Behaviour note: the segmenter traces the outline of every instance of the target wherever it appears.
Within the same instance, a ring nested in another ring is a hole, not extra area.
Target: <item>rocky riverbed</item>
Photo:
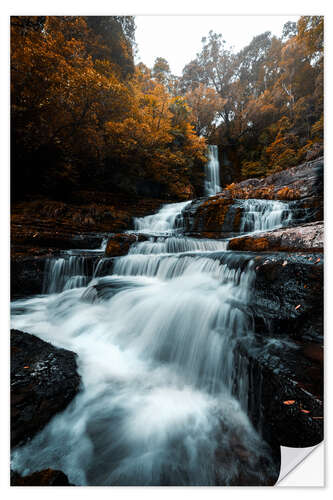
[[[140,335],[139,319],[147,313],[146,324],[158,313],[164,315],[164,321],[152,331],[148,351],[161,340],[154,337],[156,330],[166,328],[181,302],[185,311],[195,303],[196,307],[187,318],[188,322],[203,308],[207,297],[197,295],[204,288],[211,297],[201,316],[218,314],[221,332],[235,331],[227,343],[233,355],[223,361],[230,369],[226,378],[228,389],[239,402],[255,429],[269,445],[277,467],[279,445],[302,447],[319,443],[323,437],[323,281],[322,159],[311,164],[297,167],[262,180],[254,179],[230,186],[217,195],[163,208],[156,215],[136,220],[129,233],[119,232],[120,226],[103,224],[103,232],[80,234],[46,240],[46,232],[36,237],[32,248],[29,238],[19,243],[15,236],[12,264],[12,293],[14,297],[25,297],[43,293],[56,293],[60,300],[47,296],[39,302],[19,301],[14,308],[14,315],[37,314],[33,329],[43,336],[42,325],[47,325],[53,331],[53,318],[62,318],[75,352],[83,347],[76,340],[76,335],[91,336],[90,323],[96,321],[93,316],[73,335],[66,311],[82,311],[75,317],[78,322],[97,307],[104,308],[107,302],[133,296],[133,303],[125,315],[115,308],[108,320],[104,313],[102,324],[112,322],[99,339],[112,334],[131,316],[132,308],[141,303],[140,294],[148,293],[135,323]],[[77,394],[80,384],[74,352],[56,348],[33,335],[12,330],[12,446],[20,446],[39,432],[55,414],[64,409]],[[200,330],[193,323],[190,346],[178,345],[187,326],[178,315],[177,323],[170,324],[167,344],[156,345],[156,349],[165,364],[172,355],[177,367],[179,355],[199,341],[203,331],[211,343],[211,329],[205,323]],[[216,480],[218,484],[274,484],[277,470],[265,460],[266,479],[261,483],[251,467],[243,474],[236,473],[228,480],[223,474]],[[55,470],[55,480],[52,472],[44,471],[23,479],[14,472],[13,483],[20,485],[24,479],[28,484],[67,482],[52,463],[44,463]],[[224,450],[234,443],[233,459],[244,468],[247,456],[256,461],[254,449],[249,453],[244,442],[233,437]],[[92,466],[86,470],[89,484],[107,484],[103,474]],[[225,300],[218,308],[210,279],[217,278]],[[224,468],[223,446],[216,451],[220,468]],[[92,436],[99,436],[94,422],[88,421]],[[175,339],[172,335],[181,323],[183,327]],[[137,335],[128,323],[129,338]],[[182,372],[188,365],[185,357],[180,365]],[[97,437],[96,446],[104,450],[102,441]],[[179,279],[179,287],[173,290],[173,280]],[[179,294],[179,298],[169,311],[168,306]],[[196,281],[200,276],[203,281],[197,290]],[[72,473],[71,483],[81,476]],[[53,280],[58,286],[44,287]],[[191,372],[191,379],[196,380],[197,372]],[[159,279],[164,286],[154,288]],[[205,373],[204,360],[199,372]],[[112,450],[112,438],[107,444]],[[146,214],[147,206],[139,216]],[[80,355],[87,356],[85,349]]]

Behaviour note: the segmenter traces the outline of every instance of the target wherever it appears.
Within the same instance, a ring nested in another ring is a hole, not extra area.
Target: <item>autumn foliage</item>
[[[205,126],[199,128],[209,141],[218,145],[232,164],[232,181],[254,177],[261,177],[315,158],[323,154],[323,16],[302,16],[297,23],[289,22],[285,24],[281,38],[273,37],[269,31],[254,37],[249,45],[236,54],[226,48],[226,44],[221,35],[212,32],[204,39],[201,53],[184,68],[180,84],[186,98],[195,110],[193,124],[204,122]]]
[[[49,16],[44,18],[20,16],[11,18],[11,91],[13,194],[15,198],[34,192],[60,197],[69,196],[73,189],[89,187],[104,190],[122,190],[131,193],[158,195],[168,193],[176,198],[185,199],[194,194],[191,183],[196,166],[205,163],[206,143],[195,134],[190,119],[191,112],[183,97],[173,97],[161,81],[151,76],[149,70],[133,65],[133,20],[129,18],[97,18]]]
[[[186,65],[180,78],[171,74],[168,62],[159,56],[151,70],[143,64],[134,65],[135,41],[135,22],[132,16],[13,16],[11,20],[11,135],[12,195],[14,200],[41,194],[61,200],[70,198],[75,190],[116,192],[175,200],[188,199],[202,194],[204,165],[207,160],[207,142],[219,145],[222,180],[224,185],[242,178],[261,177],[318,157],[323,151],[323,18],[319,16],[302,16],[298,23],[286,23],[281,39],[267,32],[253,38],[252,42],[237,54],[227,48],[221,35],[211,32],[203,41],[202,50],[195,59]],[[228,180],[223,180],[223,173],[227,167],[231,173]]]

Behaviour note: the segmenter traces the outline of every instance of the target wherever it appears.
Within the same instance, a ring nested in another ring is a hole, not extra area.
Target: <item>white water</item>
[[[186,203],[163,206],[158,214],[135,220],[140,231],[155,234],[149,240],[133,244],[128,255],[115,259],[112,275],[98,277],[98,267],[90,284],[79,282],[82,275],[88,282],[83,261],[55,262],[46,285],[47,295],[20,300],[13,303],[12,327],[33,334],[56,345],[70,349],[78,354],[79,371],[82,378],[82,390],[65,411],[56,416],[30,443],[13,451],[12,468],[24,474],[50,467],[63,470],[73,484],[108,485],[200,485],[233,484],[246,480],[258,484],[275,471],[266,445],[252,426],[246,413],[247,389],[246,379],[237,382],[237,400],[233,394],[238,358],[234,350],[237,339],[252,336],[252,321],[245,308],[251,289],[254,262],[251,258],[224,251],[226,242],[183,238],[175,232],[177,216]]]
[[[278,228],[283,227],[288,225],[292,219],[292,212],[289,208],[288,203],[275,200],[251,199],[244,200],[237,200],[243,210],[240,227],[240,232],[255,232],[272,230]]]
[[[186,207],[191,201],[177,203],[164,205],[157,213],[152,215],[140,218],[134,218],[134,229],[139,232],[152,234],[153,233],[171,233],[175,230],[176,226],[176,222],[177,216],[181,213],[182,209]]]
[[[205,185],[204,183],[205,191],[205,195],[210,196],[214,195],[220,191],[221,191],[220,183],[220,179],[218,153],[218,146],[214,145],[209,145],[208,147],[209,157],[208,161],[205,166]]]

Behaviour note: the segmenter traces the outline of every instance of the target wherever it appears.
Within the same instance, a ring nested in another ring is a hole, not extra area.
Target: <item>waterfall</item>
[[[191,252],[208,252],[220,250],[226,250],[227,245],[227,241],[222,241],[207,239],[192,238],[175,236],[167,237],[163,236],[157,237],[150,237],[148,241],[139,242],[134,244],[130,247],[129,253],[130,255],[137,254],[153,254]]]
[[[218,145],[208,145],[209,159],[205,166],[205,182],[204,186],[205,190],[205,195],[210,196],[214,195],[220,191],[221,191],[220,182],[220,176],[219,169],[220,169],[218,157]]]
[[[177,219],[181,212],[191,201],[177,203],[164,205],[156,214],[140,218],[134,218],[134,226],[135,230],[143,233],[147,232],[151,234],[152,233],[170,233],[174,230],[176,225]]]
[[[110,259],[99,259],[92,272],[85,264],[87,256],[67,255],[49,262],[44,291],[47,295],[18,300],[12,304],[12,327],[38,336],[58,346],[72,350],[78,354],[79,371],[82,377],[82,390],[72,403],[29,442],[13,451],[12,468],[24,474],[47,468],[60,469],[67,474],[71,483],[79,485],[221,485],[238,484],[240,476],[260,485],[275,475],[277,470],[267,445],[253,427],[246,412],[247,385],[243,365],[239,366],[236,346],[239,339],[251,341],[253,334],[252,318],[247,306],[254,278],[254,260],[252,255],[226,251],[226,241],[186,238],[177,231],[177,219],[187,202],[163,206],[157,214],[135,220],[136,229],[150,236],[147,241],[133,243],[127,256]],[[240,372],[245,381],[234,380]],[[233,389],[237,384],[237,399]]]
[[[81,256],[65,256],[67,257],[51,258],[47,259],[44,274],[43,293],[47,293],[51,294],[60,292],[64,290],[85,286],[88,281],[85,258]]]
[[[242,209],[242,215],[240,227],[240,232],[253,232],[271,230],[289,225],[292,219],[292,212],[289,207],[288,203],[276,200],[254,199],[247,199],[243,200],[238,200],[237,203]]]

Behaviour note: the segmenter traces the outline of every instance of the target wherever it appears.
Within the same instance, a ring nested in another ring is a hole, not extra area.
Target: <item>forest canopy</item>
[[[323,143],[323,16],[302,16],[297,23],[289,22],[285,24],[281,39],[268,32],[255,36],[249,45],[236,54],[227,48],[221,34],[210,32],[207,38],[202,39],[202,49],[195,59],[185,66],[181,80],[180,87],[193,111],[193,121],[198,132],[202,134],[211,142],[219,145],[232,159],[235,179],[261,176],[276,172],[314,158],[322,153]]]
[[[133,17],[11,17],[11,78],[12,98],[11,103],[13,190],[14,198],[36,191],[57,197],[63,197],[79,186],[105,190],[122,189],[130,193],[160,195],[168,193],[172,196],[187,198],[194,193],[191,182],[195,165],[201,166],[205,161],[206,144],[204,139],[197,136],[191,124],[191,112],[183,96],[172,96],[159,77],[152,77],[150,70],[142,65],[135,66],[133,61],[135,24]]]
[[[303,16],[298,23],[286,23],[280,39],[268,32],[255,36],[249,45],[236,54],[228,49],[222,35],[211,32],[203,40],[202,49],[195,59],[186,65],[180,78],[172,74],[167,60],[159,56],[151,69],[141,63],[135,64],[135,19],[131,16],[12,16],[11,21],[11,130],[12,196],[17,199],[38,193],[57,198],[65,198],[78,189],[115,191],[174,199],[187,199],[201,194],[203,167],[207,159],[207,143],[217,144],[231,165],[233,179],[261,176],[287,168],[322,154],[323,136],[323,18],[319,16]]]

